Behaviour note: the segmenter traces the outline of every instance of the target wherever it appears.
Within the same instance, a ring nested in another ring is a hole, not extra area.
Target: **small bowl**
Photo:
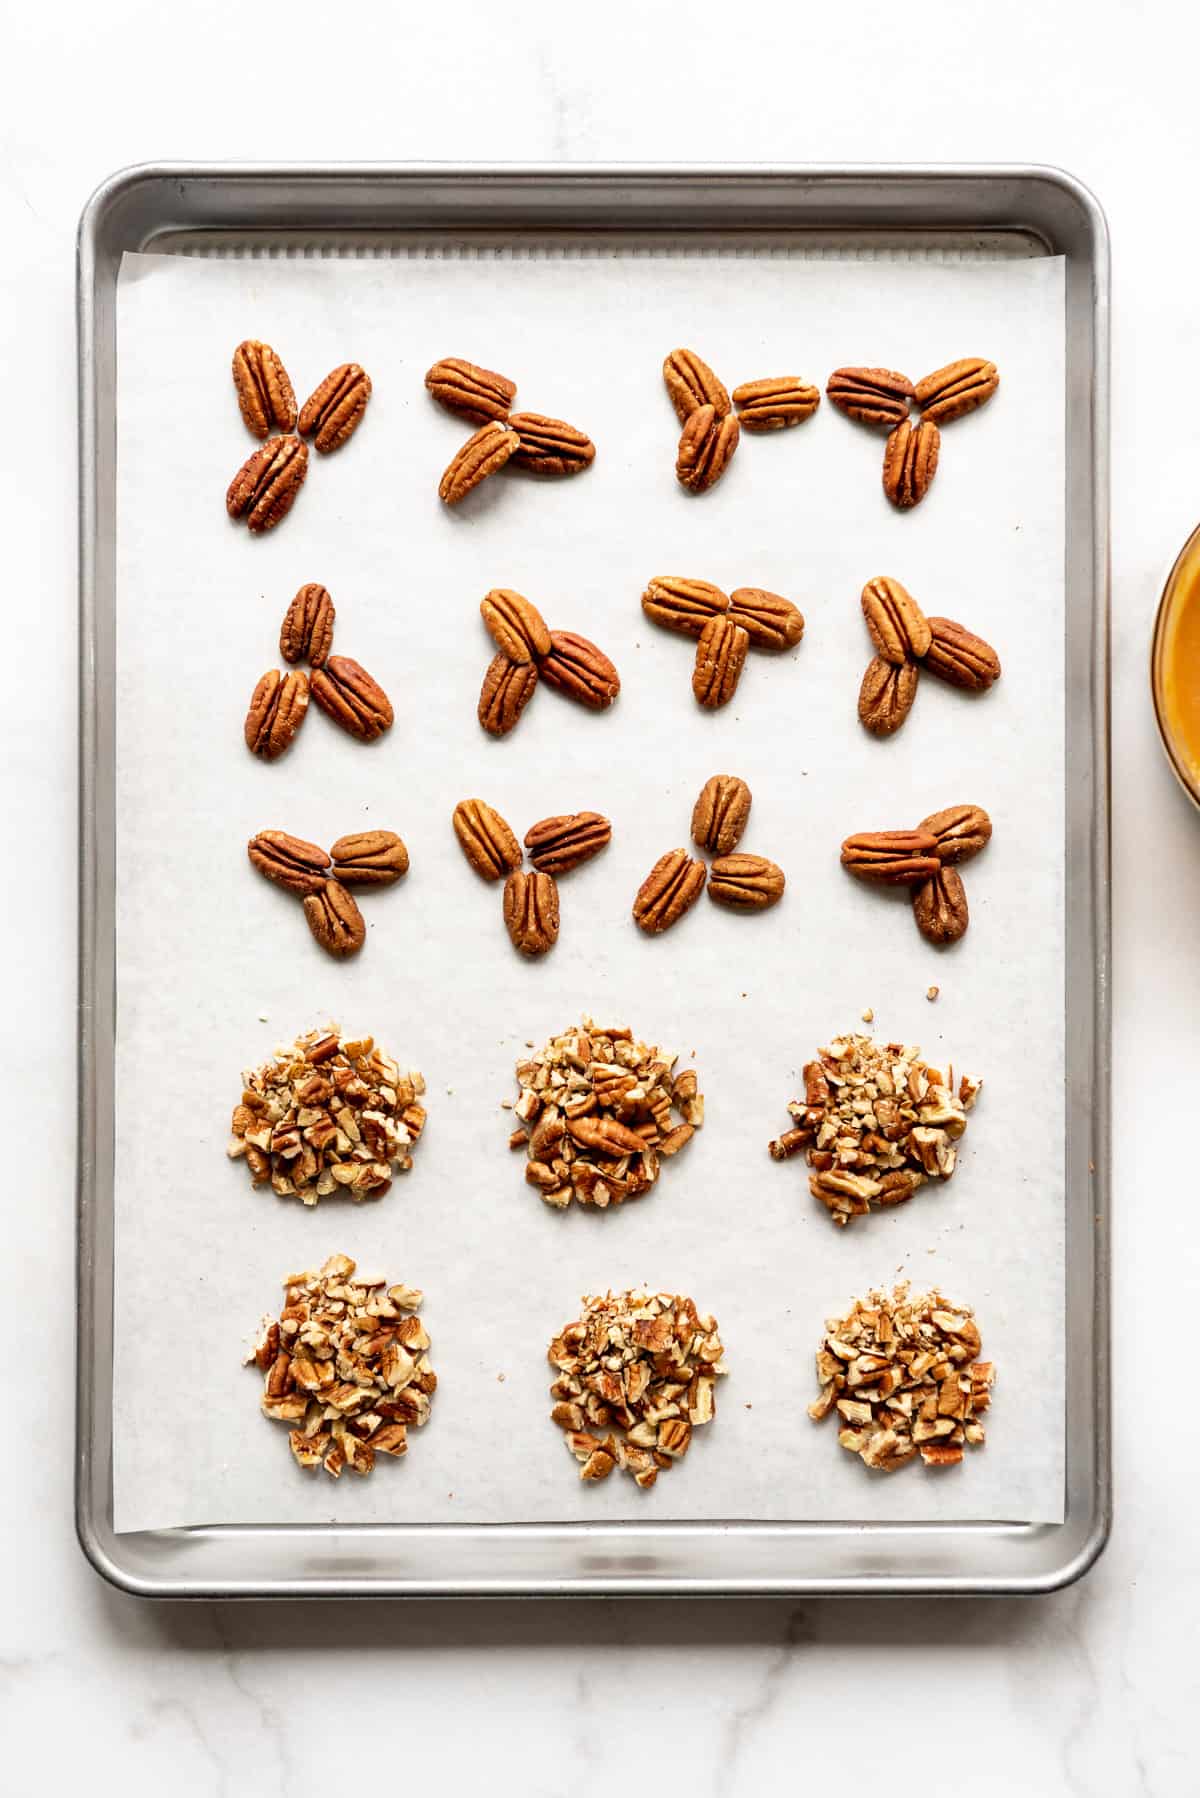
[[[1151,649],[1151,689],[1157,725],[1163,747],[1174,774],[1194,805],[1200,808],[1200,707],[1195,750],[1191,750],[1172,724],[1168,699],[1169,675],[1176,634],[1185,606],[1191,604],[1200,608],[1200,526],[1197,526],[1181,550],[1165,583],[1157,613]],[[1198,635],[1196,679],[1200,680],[1200,639]]]

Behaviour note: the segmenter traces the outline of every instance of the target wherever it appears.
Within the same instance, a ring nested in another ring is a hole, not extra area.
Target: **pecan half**
[[[914,889],[912,900],[913,915],[921,934],[929,941],[939,946],[960,940],[968,928],[969,914],[965,890],[961,877],[953,866],[943,866],[939,872]]]
[[[716,709],[726,704],[734,696],[750,643],[748,631],[729,616],[719,616],[712,619],[701,634],[697,647],[692,683],[695,698],[703,708]]]
[[[921,608],[899,581],[883,575],[868,581],[862,590],[861,604],[868,631],[878,655],[885,660],[899,665],[910,659],[923,657],[929,648],[931,637],[930,625]]]
[[[558,877],[574,869],[607,847],[612,837],[611,822],[601,814],[586,811],[575,814],[551,816],[538,822],[527,831],[524,842],[534,868]]]
[[[505,418],[517,393],[516,385],[502,375],[459,358],[442,358],[431,367],[425,377],[425,386],[435,399],[449,410],[478,424]]]
[[[660,934],[678,922],[697,900],[706,885],[707,871],[703,863],[690,857],[684,848],[675,848],[659,858],[639,889],[631,912],[639,928],[648,935]]]
[[[272,346],[258,340],[244,340],[235,350],[232,362],[233,379],[243,420],[257,438],[266,439],[273,430],[288,433],[295,428],[297,409],[294,391],[286,370]]]
[[[512,662],[525,663],[547,656],[552,648],[550,633],[540,612],[528,599],[513,590],[492,589],[480,603],[480,612],[486,627],[499,648]]]
[[[722,476],[738,445],[740,430],[736,416],[731,413],[723,416],[711,405],[705,405],[691,413],[683,427],[677,451],[676,476],[681,485],[694,493],[709,491]]]
[[[306,659],[314,669],[323,665],[332,646],[335,611],[330,595],[324,585],[309,583],[299,588],[284,617],[280,633],[280,653],[285,662],[293,664]]]
[[[897,509],[912,509],[923,499],[928,491],[937,468],[940,440],[940,434],[936,424],[923,418],[914,425],[907,420],[898,425],[888,438],[884,454],[882,481],[886,496]]]
[[[705,406],[711,406],[719,420],[730,413],[730,398],[726,389],[709,366],[691,349],[676,349],[669,353],[663,363],[663,377],[680,423],[685,423],[693,413]]]
[[[990,840],[992,833],[991,819],[982,807],[964,804],[947,807],[923,819],[918,828],[933,835],[937,842],[937,852],[943,866],[962,863],[978,854]]]
[[[329,656],[323,668],[315,669],[311,677],[312,697],[325,713],[351,735],[363,742],[373,741],[389,729],[394,721],[393,708],[385,692],[360,664],[348,657]]]
[[[729,610],[730,598],[712,583],[680,577],[654,577],[646,588],[641,601],[643,611],[657,624],[676,632],[698,638],[710,619]]]
[[[710,867],[707,891],[710,899],[729,908],[740,910],[764,910],[774,905],[782,898],[786,884],[783,871],[767,858],[740,852],[716,858]]]
[[[733,391],[732,399],[743,428],[753,432],[767,432],[797,425],[812,415],[819,406],[820,394],[818,389],[803,382],[796,375],[777,378],[766,378],[742,384]]]
[[[320,946],[337,959],[358,953],[365,941],[365,924],[353,896],[337,879],[326,880],[320,890],[304,898],[303,908],[311,933]]]
[[[628,1154],[644,1155],[647,1146],[646,1140],[615,1117],[585,1117],[567,1119],[566,1130],[571,1139],[586,1149],[615,1159]]]
[[[746,782],[738,777],[727,775],[715,775],[706,782],[697,799],[692,813],[691,830],[692,840],[700,847],[719,856],[726,856],[736,847],[744,832],[752,803],[752,794]]]
[[[744,587],[735,589],[730,596],[730,617],[746,631],[753,646],[759,650],[780,651],[796,646],[803,637],[805,622],[803,615],[790,600],[763,589]]]
[[[891,428],[908,417],[909,403],[915,396],[914,386],[905,375],[884,368],[847,366],[835,370],[827,382],[826,393],[832,404],[851,418],[866,424]]]
[[[306,402],[299,415],[298,429],[302,437],[312,436],[317,452],[328,454],[344,445],[360,424],[372,391],[371,380],[358,364],[348,363],[335,368],[320,384]]]
[[[869,663],[863,677],[858,700],[858,716],[862,725],[873,735],[887,737],[899,730],[905,721],[915,700],[919,673],[917,664],[910,660],[898,665],[877,655]]]
[[[595,447],[585,433],[563,421],[528,412],[514,412],[507,418],[509,427],[518,432],[520,443],[512,458],[514,465],[547,476],[567,476],[580,472],[591,464],[595,456]]]
[[[269,670],[261,678],[254,689],[244,727],[244,739],[251,752],[267,761],[274,761],[289,748],[305,717],[309,699],[309,680],[306,674],[298,671],[283,675],[277,670]]]
[[[552,875],[536,870],[530,874],[516,868],[507,877],[503,897],[504,921],[514,947],[522,954],[531,958],[545,954],[555,945],[559,930],[559,899],[557,885]]]
[[[331,856],[317,845],[283,831],[271,829],[258,832],[247,844],[248,858],[257,871],[272,882],[301,897],[320,891],[329,873]]]
[[[452,816],[452,825],[465,857],[473,869],[485,880],[494,881],[521,865],[522,852],[515,835],[505,819],[493,808],[482,800],[473,798],[459,802]]]
[[[941,678],[960,688],[976,691],[987,690],[1001,675],[1001,664],[995,650],[984,640],[954,621],[934,616],[929,621],[931,632],[931,643],[925,659],[926,667]]]
[[[333,875],[345,886],[377,886],[394,884],[408,872],[409,856],[406,846],[398,835],[387,830],[375,829],[346,835],[335,841],[330,852],[333,864]]]
[[[531,663],[518,663],[500,651],[490,662],[484,676],[477,711],[479,723],[490,734],[498,737],[506,735],[516,726],[538,683],[538,668]]]
[[[247,459],[229,486],[226,497],[226,508],[231,519],[244,520],[251,533],[258,534],[271,530],[290,510],[308,472],[308,446],[295,437],[275,437],[266,442]]]
[[[506,464],[520,446],[519,434],[494,420],[482,426],[461,446],[442,475],[438,490],[439,497],[446,506],[456,505],[484,480]]]
[[[848,872],[865,881],[898,885],[919,883],[935,875],[941,866],[937,853],[937,840],[929,831],[894,831],[857,833],[845,839],[841,851],[841,863]]]
[[[574,632],[550,632],[551,653],[542,660],[540,673],[547,684],[591,709],[603,710],[614,702],[620,692],[620,679],[614,664],[594,643]]]
[[[999,377],[995,364],[983,358],[970,357],[959,359],[927,376],[916,384],[915,398],[923,417],[940,425],[958,418],[976,409],[990,399],[998,387]]]

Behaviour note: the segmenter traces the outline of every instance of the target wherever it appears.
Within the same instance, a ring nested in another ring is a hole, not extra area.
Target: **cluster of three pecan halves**
[[[676,347],[663,361],[663,378],[681,427],[675,470],[678,482],[691,493],[703,493],[714,487],[724,473],[739,444],[742,428],[752,432],[770,432],[795,426],[811,416],[819,406],[820,392],[794,375],[750,381],[735,388],[732,396],[711,368],[693,349]]]
[[[403,840],[393,832],[378,829],[349,834],[338,839],[329,850],[281,830],[270,829],[258,832],[247,844],[248,859],[261,875],[302,900],[304,913],[314,939],[328,954],[341,959],[357,953],[365,943],[366,925],[350,889],[393,885],[409,871],[409,855]]]
[[[825,390],[832,405],[857,422],[887,432],[881,480],[887,499],[900,510],[911,509],[925,497],[936,473],[941,445],[940,426],[977,409],[992,397],[1000,383],[996,364],[982,357],[963,357],[914,383],[905,375],[885,368],[848,366],[833,371]],[[910,415],[912,407],[918,412],[915,423]]]
[[[477,711],[479,723],[490,736],[503,737],[515,728],[540,682],[593,711],[610,708],[620,692],[620,678],[614,664],[593,642],[573,632],[551,631],[537,607],[523,595],[511,589],[496,588],[488,592],[480,603],[480,615],[498,650],[485,671]]]
[[[226,492],[226,508],[231,518],[244,522],[255,535],[272,529],[291,509],[308,473],[308,437],[321,455],[342,447],[359,425],[371,393],[371,380],[357,363],[340,364],[320,384],[299,409],[290,378],[275,349],[260,340],[245,340],[235,350],[231,368],[243,420],[253,434],[264,441],[237,473]]]
[[[544,817],[525,832],[524,847],[532,864],[532,873],[522,869],[523,849],[511,827],[498,811],[480,798],[461,800],[452,814],[453,829],[467,862],[483,880],[492,883],[503,879],[503,920],[514,948],[530,959],[547,954],[558,940],[560,916],[559,879],[607,848],[612,836],[611,822],[603,815],[589,811]]]
[[[949,684],[968,691],[981,692],[991,687],[1001,676],[1000,658],[990,644],[958,623],[943,617],[927,617],[907,589],[891,576],[878,576],[867,582],[861,594],[862,611],[875,653],[864,674],[858,700],[858,716],[863,726],[875,736],[891,736],[903,725],[915,701],[921,667]]]
[[[331,655],[335,610],[327,588],[317,583],[307,583],[298,590],[284,616],[279,638],[280,654],[294,671],[267,670],[255,687],[244,726],[246,746],[263,760],[274,761],[290,747],[307,713],[310,694],[322,711],[351,736],[362,742],[373,741],[389,729],[395,717],[387,693],[353,658]],[[303,660],[309,662],[311,674],[293,666]]]
[[[455,506],[486,479],[508,465],[539,476],[562,477],[579,473],[594,461],[595,446],[584,432],[562,420],[535,413],[512,411],[517,385],[504,376],[460,358],[440,358],[425,375],[425,387],[445,409],[479,426],[454,456],[439,481],[439,497],[446,506]]]
[[[910,888],[914,919],[923,937],[941,947],[959,940],[968,929],[969,915],[965,889],[957,866],[978,854],[992,838],[992,823],[986,811],[977,805],[961,804],[948,807],[925,818],[915,830],[861,832],[847,838],[841,848],[841,865],[856,878],[869,883]]]

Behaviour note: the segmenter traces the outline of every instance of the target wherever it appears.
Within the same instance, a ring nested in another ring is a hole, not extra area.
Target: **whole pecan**
[[[557,885],[552,875],[537,870],[528,874],[516,868],[507,877],[503,897],[503,913],[507,930],[514,947],[522,954],[531,958],[545,954],[555,945],[559,930],[559,899]]]
[[[546,476],[566,476],[580,472],[593,462],[596,448],[585,433],[563,421],[528,412],[514,412],[507,418],[509,427],[518,432],[520,443],[512,458],[514,465]]]
[[[782,898],[786,883],[783,870],[765,857],[739,852],[714,859],[710,867],[707,891],[710,899],[727,907],[740,910],[762,910],[771,907]]]
[[[258,340],[244,340],[235,350],[232,363],[233,379],[243,420],[257,438],[266,439],[273,430],[289,433],[295,428],[297,410],[294,391],[286,370],[272,346]]]
[[[911,660],[897,664],[876,655],[869,663],[863,677],[858,700],[858,717],[863,726],[873,735],[887,737],[898,731],[905,721],[914,703],[918,682],[918,665]]]
[[[520,436],[502,423],[492,421],[482,426],[459,449],[442,475],[438,490],[439,497],[446,506],[456,505],[484,480],[506,464],[520,446]]]
[[[312,697],[328,717],[361,742],[373,741],[389,729],[394,721],[393,708],[385,692],[360,664],[348,657],[329,656],[323,668],[315,669],[311,677]]]
[[[452,825],[465,857],[474,870],[485,880],[494,881],[520,866],[523,855],[514,832],[503,817],[483,800],[473,798],[459,802],[452,816]]]
[[[691,349],[676,349],[669,353],[663,363],[663,377],[680,423],[685,423],[691,415],[702,407],[711,406],[720,420],[730,413],[730,400],[728,392],[709,366]]]
[[[311,933],[321,947],[337,959],[358,953],[365,941],[365,924],[353,896],[338,880],[331,878],[324,882],[320,890],[304,898],[303,908]]]
[[[914,889],[912,900],[913,915],[921,934],[932,943],[942,945],[957,941],[965,934],[970,919],[964,885],[957,869],[951,866],[943,866],[940,871]]]
[[[738,445],[740,430],[736,416],[731,413],[722,416],[712,405],[705,405],[690,414],[684,425],[677,450],[676,473],[678,481],[689,490],[698,493],[708,491],[721,478]]]
[[[984,404],[998,388],[999,380],[996,365],[984,358],[970,357],[959,359],[927,376],[916,384],[915,398],[923,417],[940,425],[958,418]]]
[[[577,867],[607,847],[611,840],[612,828],[610,821],[601,814],[586,811],[575,814],[551,816],[536,823],[525,833],[524,844],[534,868],[559,877]]]
[[[705,887],[708,874],[704,864],[690,857],[684,848],[675,848],[659,858],[639,889],[631,912],[639,928],[647,934],[659,934],[671,927],[691,908]]]
[[[247,854],[252,865],[266,878],[301,897],[320,891],[330,871],[330,855],[317,845],[283,831],[271,829],[258,832],[247,844]]]
[[[929,623],[920,607],[900,582],[892,577],[880,576],[868,581],[862,590],[861,604],[868,631],[878,655],[885,660],[899,665],[910,659],[924,657],[930,645],[931,631]]]
[[[888,438],[884,454],[882,481],[886,496],[897,509],[911,509],[923,499],[928,491],[937,468],[940,442],[940,435],[937,425],[923,418],[914,425],[907,420],[898,425]]]
[[[894,831],[857,833],[845,839],[841,851],[841,863],[848,872],[865,881],[892,885],[917,884],[935,875],[941,866],[937,853],[937,839],[929,831]]]
[[[641,601],[643,611],[657,624],[681,634],[698,637],[712,617],[727,612],[730,606],[730,599],[721,589],[708,582],[680,577],[654,577],[646,588]]]
[[[551,652],[541,661],[540,672],[546,684],[593,710],[604,710],[614,702],[620,692],[620,679],[614,664],[594,643],[574,632],[550,632]]]
[[[484,675],[477,712],[479,722],[488,733],[497,737],[507,735],[517,724],[537,685],[539,669],[530,662],[517,663],[500,651],[491,661]]]
[[[962,863],[978,854],[990,840],[992,833],[991,819],[982,807],[964,804],[947,807],[923,819],[918,828],[934,836],[937,843],[937,852],[943,866]]]
[[[692,682],[695,698],[703,708],[716,709],[726,704],[734,696],[750,643],[749,632],[739,623],[734,623],[731,616],[718,616],[709,621],[698,642]]]
[[[730,596],[730,617],[747,632],[752,646],[760,650],[781,651],[794,646],[802,640],[805,623],[803,615],[793,603],[784,597],[763,589],[745,587],[735,589]]]
[[[298,429],[302,437],[312,436],[316,450],[326,455],[343,446],[360,424],[372,391],[371,381],[363,369],[354,362],[336,367],[320,384],[306,402],[299,415]]]
[[[866,424],[891,428],[909,416],[909,402],[915,398],[915,387],[905,375],[884,368],[847,366],[835,370],[827,382],[826,393],[832,404],[852,418]]]
[[[766,378],[742,384],[733,391],[732,399],[743,428],[753,432],[765,432],[797,425],[812,415],[819,406],[820,396],[818,389],[803,382],[796,375],[777,378]]]
[[[502,375],[459,358],[442,358],[431,367],[425,377],[426,388],[438,402],[448,409],[478,424],[506,418],[516,393],[516,385]]]
[[[251,532],[257,534],[270,530],[289,512],[306,477],[308,465],[308,446],[295,437],[275,437],[266,442],[247,459],[229,486],[226,497],[227,512],[232,519],[244,520]]]
[[[394,884],[408,872],[409,856],[403,840],[396,834],[386,830],[376,829],[346,835],[338,839],[332,846],[330,853],[333,864],[333,875],[346,886],[373,886]]]
[[[277,670],[269,670],[261,678],[254,689],[244,727],[245,742],[252,753],[267,761],[274,761],[289,748],[305,717],[309,699],[309,678],[300,670],[283,675]]]
[[[752,803],[751,791],[744,780],[730,775],[714,775],[705,783],[694,806],[691,823],[691,835],[696,845],[719,856],[726,856],[736,847],[744,832]]]
[[[938,616],[929,619],[931,634],[931,644],[924,661],[929,670],[953,685],[969,690],[986,691],[1001,675],[1001,664],[995,650],[984,640],[953,621]]]
[[[524,663],[547,656],[552,648],[550,633],[540,612],[528,599],[513,590],[492,589],[480,603],[480,611],[486,627],[499,648],[512,662]]]
[[[317,583],[308,583],[299,588],[284,617],[280,634],[280,653],[289,665],[306,659],[314,668],[324,665],[332,646],[335,611],[328,589]]]

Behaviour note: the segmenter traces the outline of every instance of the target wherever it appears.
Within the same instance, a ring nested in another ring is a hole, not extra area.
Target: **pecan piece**
[[[663,363],[663,375],[671,400],[681,424],[685,423],[701,407],[711,406],[719,420],[730,413],[730,400],[728,392],[709,366],[693,350],[676,349],[669,353]]]
[[[921,934],[929,941],[939,946],[960,940],[968,928],[969,914],[965,890],[961,877],[954,866],[942,866],[937,873],[914,890],[912,898],[913,915]]]
[[[365,941],[365,924],[353,896],[337,879],[326,880],[320,890],[304,898],[303,908],[311,933],[320,946],[332,956],[339,959],[358,953]]]
[[[322,454],[331,453],[345,444],[360,424],[372,391],[371,380],[358,364],[348,363],[335,368],[320,384],[306,402],[299,415],[298,430],[302,437],[312,436],[315,449]]]
[[[400,837],[391,831],[375,829],[342,836],[333,844],[330,853],[333,864],[333,875],[345,886],[377,886],[394,884],[408,872],[409,858],[406,846]]]
[[[266,878],[301,897],[320,891],[329,873],[331,856],[317,845],[283,831],[270,829],[258,832],[247,844],[247,854],[252,865]]]
[[[959,864],[978,854],[992,837],[991,819],[982,807],[964,804],[947,807],[923,819],[918,828],[933,835],[937,842],[937,852],[943,866]]]
[[[295,427],[297,410],[294,391],[286,370],[272,346],[258,340],[244,340],[235,350],[232,363],[233,379],[243,420],[255,436],[265,440],[273,430],[289,434]]]
[[[764,910],[774,905],[782,898],[786,883],[783,871],[771,861],[760,856],[740,852],[716,858],[710,867],[707,891],[711,900],[730,908],[740,910]]]
[[[518,867],[507,876],[503,896],[503,915],[510,939],[520,953],[531,958],[541,956],[553,948],[559,933],[559,898],[557,885],[552,875],[537,870],[527,874]]]
[[[312,697],[324,712],[352,736],[363,742],[373,741],[389,729],[394,721],[393,708],[385,692],[360,664],[348,657],[330,656],[323,667],[314,671],[311,677]]]
[[[425,377],[425,386],[434,398],[447,409],[479,424],[505,419],[517,392],[515,384],[502,375],[459,358],[442,358],[431,367]]]
[[[885,448],[882,479],[886,496],[897,509],[912,509],[925,497],[933,480],[938,461],[940,435],[937,425],[923,418],[914,425],[908,419],[898,425],[888,438]]]
[[[639,889],[632,908],[634,919],[640,929],[651,935],[660,934],[678,922],[697,900],[706,885],[707,871],[703,863],[690,857],[684,848],[675,848],[659,858]]]
[[[749,632],[729,616],[718,616],[709,621],[698,642],[692,682],[695,698],[703,708],[716,709],[728,703],[735,693],[750,643]]]
[[[712,617],[728,612],[731,599],[712,583],[680,577],[654,577],[646,588],[641,601],[643,611],[657,624],[676,632],[698,638]]]
[[[547,476],[567,476],[580,472],[591,464],[595,456],[595,447],[585,433],[563,421],[528,412],[513,412],[507,420],[509,428],[517,431],[520,443],[512,458],[514,465]]]
[[[726,775],[711,776],[701,790],[694,807],[691,822],[691,838],[701,848],[724,857],[735,849],[745,829],[752,802],[751,792],[746,782],[737,777]]]
[[[517,663],[501,651],[493,659],[485,672],[477,712],[479,723],[490,734],[497,737],[506,735],[516,726],[537,685],[539,669],[531,663]]]
[[[904,723],[915,700],[919,673],[917,664],[911,660],[896,664],[877,655],[869,663],[863,677],[858,700],[858,717],[863,726],[873,735],[885,737],[895,733]]]
[[[732,412],[722,417],[712,405],[706,405],[691,413],[683,427],[677,451],[676,476],[681,485],[693,492],[700,493],[709,490],[722,476],[738,445],[740,430],[736,416]]]
[[[607,847],[612,837],[611,823],[607,818],[594,812],[582,812],[577,814],[552,816],[538,822],[527,831],[524,842],[534,868],[558,877],[574,869]]]
[[[452,825],[465,857],[474,870],[485,880],[495,881],[521,865],[522,852],[514,833],[504,818],[492,807],[480,799],[467,799],[458,803],[452,816]]]
[[[506,464],[520,447],[520,437],[503,424],[493,421],[482,426],[461,446],[442,475],[438,489],[439,497],[446,506],[456,505],[484,480]]]
[[[540,673],[547,684],[590,709],[603,710],[614,702],[620,691],[620,678],[614,665],[594,643],[574,632],[550,632],[551,650],[541,663]]]
[[[765,378],[742,384],[733,391],[732,399],[743,428],[753,432],[766,432],[794,426],[809,418],[819,406],[820,396],[818,389],[803,382],[796,375],[777,378]]]
[[[314,669],[323,665],[332,646],[335,611],[328,589],[317,583],[309,583],[300,587],[285,613],[280,633],[280,653],[285,662],[293,664],[306,659]]]
[[[790,600],[763,589],[744,587],[733,590],[730,599],[730,617],[746,631],[753,646],[759,650],[781,651],[794,646],[802,640],[805,625],[804,616]]]
[[[903,375],[891,370],[875,367],[843,367],[834,371],[827,384],[826,393],[832,404],[844,413],[859,422],[875,426],[886,426],[889,430],[908,417],[909,403],[915,396],[914,385]]]
[[[937,839],[929,832],[921,830],[893,831],[856,833],[845,840],[841,850],[842,866],[860,879],[872,882],[898,885],[919,883],[936,874],[941,865],[937,855]]]
[[[632,1154],[643,1155],[647,1146],[646,1139],[614,1117],[597,1118],[585,1116],[577,1119],[567,1119],[566,1129],[572,1140],[593,1153],[615,1159]]]
[[[915,397],[923,418],[940,424],[954,420],[976,409],[990,399],[998,387],[999,377],[995,364],[983,358],[970,357],[959,359],[927,376],[916,384]]]
[[[540,612],[528,599],[513,590],[492,589],[480,603],[480,612],[486,627],[499,648],[512,662],[525,663],[548,656],[552,647],[550,633]]]
[[[231,519],[244,520],[252,534],[259,534],[271,529],[290,511],[307,473],[308,446],[295,437],[275,437],[266,442],[247,459],[229,486],[226,497],[226,508]]]
[[[921,608],[899,581],[884,575],[868,581],[862,590],[861,601],[865,622],[877,654],[885,660],[899,665],[910,659],[923,657],[930,647],[931,628]]]
[[[300,671],[282,674],[277,670],[269,670],[261,678],[254,689],[244,727],[244,739],[251,752],[267,761],[274,761],[289,748],[305,717],[310,691],[308,675]]]
[[[1001,665],[995,650],[984,640],[954,621],[934,616],[929,621],[931,632],[931,644],[925,659],[927,667],[941,678],[958,687],[975,691],[987,690],[1001,675]]]

